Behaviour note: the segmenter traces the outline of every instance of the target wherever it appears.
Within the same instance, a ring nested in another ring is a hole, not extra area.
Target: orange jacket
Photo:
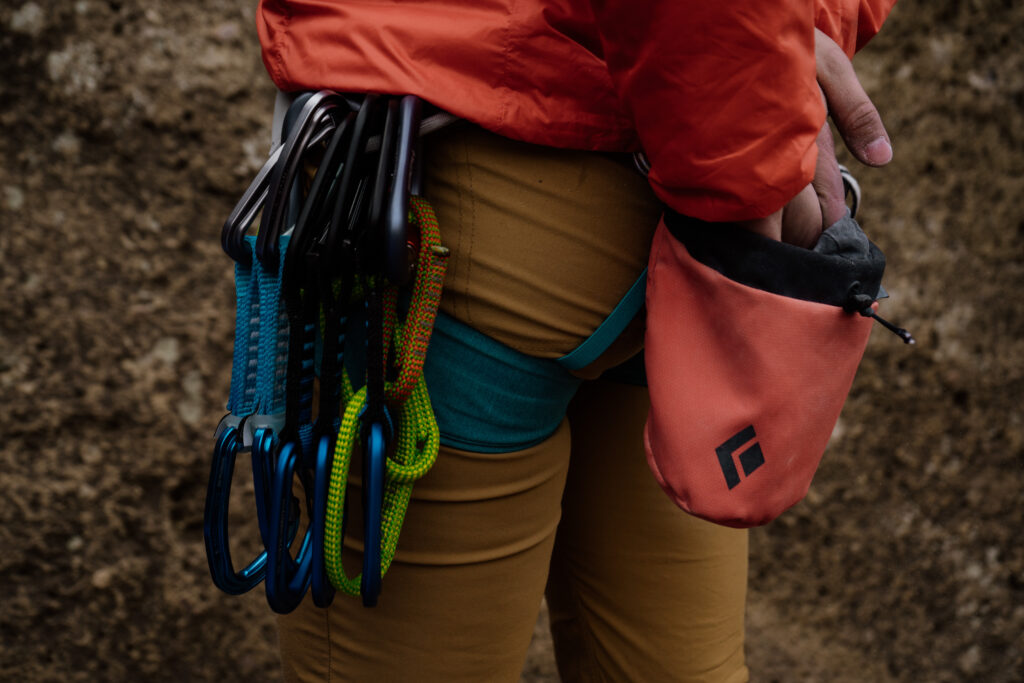
[[[652,164],[651,183],[660,198],[679,212],[709,221],[741,220],[766,216],[781,207],[812,179],[816,156],[814,142],[825,116],[814,74],[813,25],[828,33],[851,55],[876,33],[895,0],[736,0],[713,2],[663,0],[260,0],[256,21],[265,64],[275,84],[284,91],[330,88],[349,92],[413,93],[452,113],[505,136],[529,142],[569,148],[614,151],[646,150]]]

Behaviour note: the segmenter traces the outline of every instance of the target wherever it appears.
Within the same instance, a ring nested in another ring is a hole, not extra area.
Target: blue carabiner
[[[263,427],[255,430],[251,451],[252,470],[254,486],[255,503],[258,525],[262,541],[265,547],[270,548],[270,516],[274,463],[274,453],[277,441],[272,429]]]
[[[228,427],[222,431],[216,443],[213,455],[204,514],[204,537],[210,571],[215,585],[228,594],[237,595],[247,592],[264,579],[268,554],[264,549],[244,569],[236,572],[232,563],[228,538],[228,512],[231,484],[236,456],[239,446],[239,434],[236,427]]]
[[[363,496],[364,512],[364,547],[361,586],[360,590],[364,607],[375,607],[381,588],[381,531],[386,449],[383,425],[379,422],[373,422],[370,427],[365,450],[365,458]]]
[[[292,558],[289,551],[298,529],[298,516],[292,514],[293,501],[292,484],[301,449],[296,442],[288,442],[280,450],[274,470],[270,506],[266,592],[268,603],[276,613],[286,614],[294,610],[302,601],[310,582],[312,528],[307,528],[296,557]]]
[[[311,578],[310,588],[315,606],[323,608],[328,607],[333,601],[335,590],[329,581],[324,560],[324,540],[326,524],[326,509],[333,457],[333,437],[325,435],[318,440],[314,468],[313,505],[310,525],[312,529]],[[345,519],[343,515],[341,522],[341,536],[344,537],[344,525]]]

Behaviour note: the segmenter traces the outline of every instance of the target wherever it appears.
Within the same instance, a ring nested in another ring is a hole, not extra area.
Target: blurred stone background
[[[0,423],[0,681],[270,681],[278,678],[272,618],[259,591],[235,599],[218,593],[209,580],[202,540],[202,509],[214,426],[221,416],[228,386],[233,324],[231,266],[219,247],[220,225],[266,155],[273,90],[260,65],[251,0],[13,2],[0,6]],[[754,681],[1024,681],[1024,561],[1022,487],[1024,483],[1024,155],[1024,5],[1006,0],[902,1],[883,32],[855,62],[862,80],[882,111],[894,141],[895,161],[885,170],[856,169],[867,194],[862,223],[888,255],[886,316],[913,331],[920,343],[913,349],[877,328],[827,456],[807,500],[752,537],[748,647]],[[523,680],[556,681],[541,621]]]

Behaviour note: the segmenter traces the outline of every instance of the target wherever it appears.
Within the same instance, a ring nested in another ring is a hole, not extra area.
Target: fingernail
[[[890,143],[884,138],[880,137],[866,145],[864,149],[864,153],[867,161],[875,165],[880,165],[888,163],[893,158],[893,152]]]

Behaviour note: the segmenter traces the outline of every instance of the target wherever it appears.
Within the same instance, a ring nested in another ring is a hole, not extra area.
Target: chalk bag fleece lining
[[[849,215],[827,229],[813,250],[777,242],[734,226],[706,223],[669,212],[658,227],[652,247],[647,288],[646,367],[652,405],[644,435],[648,462],[662,487],[680,508],[705,519],[733,527],[753,526],[769,522],[805,496],[851,385],[871,331],[872,319],[856,314],[877,304],[885,258]]]

